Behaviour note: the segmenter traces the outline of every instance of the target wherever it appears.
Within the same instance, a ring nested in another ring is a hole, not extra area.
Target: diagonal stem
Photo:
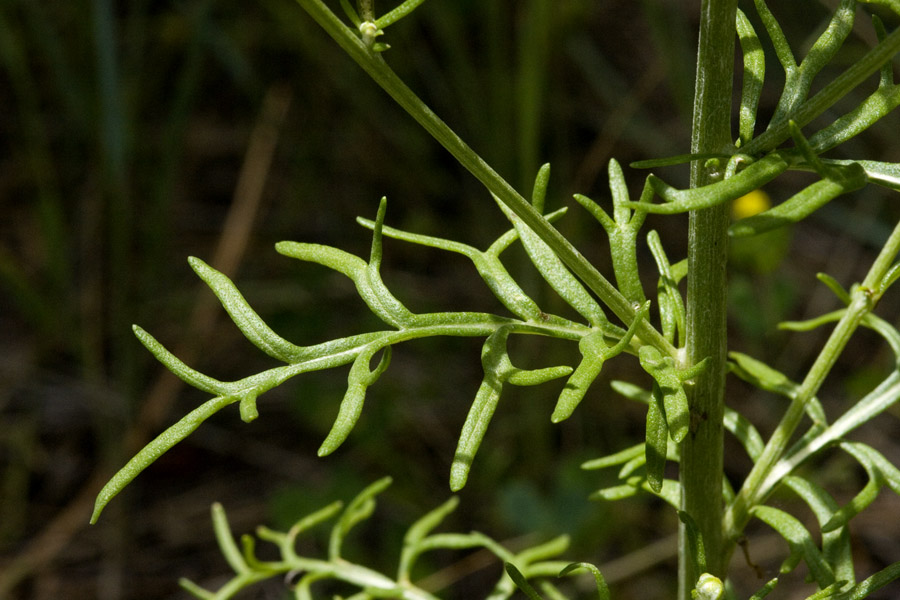
[[[297,0],[301,6],[388,94],[492,193],[526,223],[593,292],[628,326],[633,322],[638,309],[614,287],[577,249],[507,182],[498,174],[445,123],[392,71],[379,54],[366,47],[353,30],[345,25],[319,0]],[[675,348],[645,319],[639,325],[637,334],[644,343],[651,344],[665,354],[676,356]]]
[[[732,504],[724,515],[723,527],[726,537],[733,542],[740,535],[750,518],[750,510],[763,501],[773,488],[766,484],[772,469],[783,455],[792,436],[802,420],[806,403],[816,394],[850,338],[863,319],[873,308],[884,291],[881,285],[900,249],[900,224],[898,224],[885,244],[862,284],[853,290],[848,308],[836,326],[801,384],[788,409],[775,430]]]

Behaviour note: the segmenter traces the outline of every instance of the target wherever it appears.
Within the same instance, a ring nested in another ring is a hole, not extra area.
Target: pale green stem
[[[498,174],[406,86],[377,53],[367,48],[354,31],[345,25],[319,0],[297,0],[301,6],[385,91],[493,194],[528,225],[591,290],[628,326],[635,318],[637,308],[614,287],[577,249],[507,182]],[[666,354],[676,356],[676,350],[648,321],[641,321],[637,334],[644,343],[650,344]]]
[[[724,385],[726,366],[727,336],[726,322],[727,284],[728,203],[690,213],[688,254],[687,335],[687,366],[692,366],[709,357],[707,368],[697,377],[690,391],[691,427],[682,445],[679,477],[682,491],[681,506],[697,524],[705,546],[708,572],[724,578],[724,565],[721,560],[722,538],[722,500]],[[726,151],[732,144],[730,127],[737,0],[702,0],[691,153],[716,153]],[[688,600],[701,572],[690,549],[684,524],[679,527],[679,600]],[[692,164],[691,187],[696,188],[715,181],[716,175],[703,168],[699,160]]]
[[[900,224],[898,224],[885,244],[862,284],[852,291],[850,304],[833,331],[801,385],[787,410],[733,502],[725,514],[722,528],[731,545],[728,549],[729,555],[750,518],[751,509],[761,503],[773,489],[764,485],[772,469],[781,458],[796,429],[802,420],[806,403],[814,397],[845,347],[848,341],[862,320],[874,307],[880,298],[882,281],[890,268],[900,248]]]

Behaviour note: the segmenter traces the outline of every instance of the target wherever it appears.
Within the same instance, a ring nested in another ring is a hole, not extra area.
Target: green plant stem
[[[731,545],[727,553],[731,552],[735,540],[739,537],[750,518],[751,509],[763,501],[778,483],[768,481],[771,470],[783,455],[792,436],[805,414],[805,406],[815,395],[863,318],[872,310],[883,292],[881,283],[890,268],[900,248],[900,224],[898,224],[885,244],[862,284],[856,287],[851,294],[851,300],[843,316],[837,324],[797,392],[788,409],[769,440],[734,501],[724,515],[723,530]]]
[[[354,31],[345,25],[319,0],[296,0],[301,6],[385,91],[493,194],[528,225],[559,257],[627,326],[636,318],[636,307],[615,288],[577,249],[507,182],[498,174],[425,104],[415,94],[390,68],[379,54],[367,48]],[[665,354],[676,357],[676,349],[650,324],[644,320],[639,326],[637,335],[643,342],[654,346]]]
[[[689,220],[687,319],[686,323],[688,368],[709,357],[707,368],[696,379],[690,394],[691,425],[689,434],[683,442],[680,469],[682,508],[697,523],[706,551],[707,571],[724,578],[724,565],[721,560],[722,534],[722,499],[724,387],[727,344],[726,314],[728,205],[724,204],[690,213]],[[701,7],[700,30],[692,132],[692,153],[722,152],[732,144],[730,126],[737,0],[703,0]],[[691,553],[686,528],[682,523],[679,529],[679,600],[688,600],[700,574],[696,556]],[[696,161],[692,164],[691,187],[699,187],[715,181],[716,176]]]

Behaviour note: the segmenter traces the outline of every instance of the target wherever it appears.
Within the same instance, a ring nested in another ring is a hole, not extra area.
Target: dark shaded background
[[[485,247],[508,227],[485,191],[383,94],[291,0],[149,2],[4,0],[0,5],[0,434],[0,598],[132,599],[185,598],[176,581],[183,576],[216,588],[229,570],[215,547],[208,515],[211,502],[223,502],[238,534],[262,523],[280,527],[387,474],[395,478],[376,515],[355,537],[350,556],[392,573],[404,526],[448,497],[447,474],[457,435],[480,379],[480,340],[429,339],[398,347],[389,372],[370,390],[364,415],[344,446],[330,458],[315,458],[343,394],[347,369],[304,375],[261,398],[259,420],[244,426],[233,409],[218,415],[146,471],[108,507],[98,526],[86,526],[96,490],[138,447],[206,398],[168,375],[130,334],[137,322],[194,367],[219,379],[236,379],[274,365],[234,329],[184,259],[193,254],[231,275],[254,307],[285,337],[303,345],[377,328],[347,280],[321,267],[296,263],[275,253],[272,244],[285,239],[332,244],[365,257],[370,238],[354,217],[373,217],[381,195],[389,197],[389,224]],[[609,275],[608,250],[602,230],[569,200],[576,191],[608,203],[606,164],[687,151],[697,2],[561,0],[495,2],[430,0],[413,17],[389,28],[387,60],[433,108],[516,187],[526,191],[540,162],[554,165],[548,207],[574,206],[559,227]],[[580,462],[633,444],[642,437],[643,408],[623,402],[607,388],[611,378],[647,381],[624,357],[609,364],[584,405],[562,426],[548,422],[559,387],[516,388],[505,395],[448,530],[478,529],[516,548],[568,531],[574,538],[568,557],[599,563],[619,598],[668,598],[673,587],[675,514],[648,497],[611,505],[587,503],[588,493],[611,482],[612,473],[580,472]],[[899,215],[896,195],[872,187],[824,208],[801,227],[734,248],[732,344],[801,379],[826,333],[788,335],[773,329],[780,320],[818,315],[839,305],[813,275],[825,270],[846,285],[859,280]],[[501,310],[464,258],[386,241],[384,277],[412,310]],[[831,415],[874,386],[893,365],[889,350],[871,333],[859,332],[821,397]],[[898,501],[887,492],[853,524],[861,576],[900,559]],[[487,556],[435,556],[433,586],[452,598],[479,597],[500,571]],[[835,1],[772,3],[798,53],[809,46]],[[833,155],[900,161],[900,119],[893,115]],[[841,503],[852,497],[866,479],[860,467],[837,453],[814,467]],[[728,400],[767,433],[784,403],[731,381]],[[516,339],[512,357],[525,367],[574,362],[571,344]],[[900,463],[898,411],[894,409],[856,435]],[[785,555],[785,544],[763,527],[753,527],[750,554],[772,576]],[[673,262],[685,256],[685,217],[647,220],[661,235]],[[547,309],[564,310],[514,250],[511,268]],[[874,41],[869,19],[862,18],[826,81]],[[742,451],[728,440],[728,475],[737,483],[750,466]],[[760,118],[773,111],[782,75],[773,62]],[[791,174],[767,190],[778,201],[811,179]],[[735,574],[746,595],[761,584],[738,555]],[[244,597],[287,598],[280,580]],[[892,292],[878,313],[896,322],[899,303]],[[683,185],[686,170],[672,167],[660,175]],[[642,249],[648,288],[655,284],[649,253]],[[635,194],[645,173],[625,170]],[[322,536],[303,549],[320,553]]]

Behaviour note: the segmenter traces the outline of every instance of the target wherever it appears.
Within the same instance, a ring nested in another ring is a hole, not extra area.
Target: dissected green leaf
[[[600,570],[594,564],[583,562],[571,563],[560,572],[560,577],[572,574],[579,569],[584,569],[590,572],[594,577],[598,593],[599,600],[610,600],[611,597],[608,586]]]
[[[669,341],[674,343],[676,334],[678,335],[678,347],[682,347],[684,343],[685,323],[685,309],[683,300],[677,286],[678,280],[665,252],[658,234],[654,229],[647,234],[648,245],[655,260],[660,277],[658,287],[658,302],[663,329],[663,333]]]
[[[838,196],[860,189],[867,183],[867,176],[864,168],[854,163],[847,165],[848,170],[840,180],[832,179],[824,179],[812,184],[775,207],[753,216],[738,221],[729,228],[729,234],[736,237],[755,235],[802,220]]]
[[[618,380],[613,380],[610,384],[614,391],[615,391],[626,398],[644,404],[648,404],[650,401],[651,395],[650,391],[629,382]]]
[[[861,582],[848,591],[846,595],[846,600],[862,600],[886,585],[900,578],[900,562],[895,562]],[[839,600],[844,600],[844,598],[839,598]]]
[[[678,165],[696,161],[719,160],[727,160],[730,156],[729,154],[717,153],[689,153],[660,158],[646,159],[629,163],[630,167],[636,169],[646,169]]]
[[[516,385],[535,385],[572,373],[571,367],[552,367],[544,369],[530,370],[518,369],[511,364],[506,348],[507,340],[510,330],[505,326],[499,328],[487,338],[482,350],[482,364],[484,371],[484,377],[462,428],[451,468],[450,483],[452,491],[458,491],[464,487],[474,457],[482,441],[498,403],[504,383],[508,381]]]
[[[761,187],[785,171],[796,159],[790,154],[783,152],[773,152],[750,164],[741,172],[728,179],[697,188],[678,190],[653,175],[648,176],[648,180],[656,193],[667,202],[662,204],[641,205],[633,202],[628,205],[633,208],[643,208],[649,212],[660,214],[674,214],[707,208],[734,200]]]
[[[335,248],[321,245],[295,242],[279,242],[275,248],[281,254],[301,260],[321,264],[344,274],[353,281],[360,296],[377,316],[387,323],[395,327],[400,327],[409,323],[415,318],[391,293],[385,293],[384,285],[377,273],[369,268],[368,264],[357,256]]]
[[[641,485],[642,489],[651,493],[668,503],[672,507],[677,510],[681,502],[681,486],[678,481],[671,479],[664,479],[660,490],[656,490],[650,485],[649,480],[644,480]]]
[[[515,555],[515,562],[525,568],[538,562],[555,557],[566,551],[569,547],[571,540],[568,535],[563,534],[539,544],[525,549]]]
[[[843,586],[843,582],[836,582],[807,597],[807,600],[834,600],[840,596],[840,590]]]
[[[808,96],[815,76],[831,61],[852,29],[855,14],[856,0],[843,0],[835,11],[827,27],[815,41],[799,66],[791,59],[790,63],[784,60],[786,79],[782,95],[771,121],[775,123],[792,117]],[[779,53],[779,60],[784,57]]]
[[[422,4],[425,0],[406,0],[384,15],[376,19],[375,23],[378,28],[384,28],[396,22],[412,13],[416,8]]]
[[[522,591],[530,600],[544,600],[529,583],[518,569],[513,563],[509,562],[505,564],[505,569],[507,573],[513,581],[518,589]]]
[[[180,578],[179,583],[180,587],[192,595],[192,596],[201,600],[214,600],[216,596],[214,593],[208,591],[189,580],[185,578]]]
[[[820,272],[816,274],[817,279],[823,283],[843,302],[848,305],[850,304],[852,300],[850,295],[836,279],[829,274]]]
[[[584,462],[581,466],[582,469],[589,470],[593,470],[605,468],[627,462],[644,453],[644,444],[637,444],[613,454],[603,457]]]
[[[790,556],[783,562],[780,572],[785,573],[791,572],[802,559],[806,562],[812,576],[820,588],[824,588],[834,583],[835,579],[833,571],[816,545],[809,532],[798,519],[779,509],[767,506],[757,506],[751,509],[751,514],[766,523],[774,529],[783,537],[790,547]]]
[[[455,510],[459,503],[459,499],[456,495],[451,498],[416,521],[408,530],[404,538],[398,571],[399,579],[410,579],[414,562],[424,549],[423,542],[435,527],[439,525],[449,514]]]
[[[211,508],[212,519],[216,538],[218,545],[223,556],[236,574],[243,574],[248,573],[251,569],[235,542],[235,540],[223,506],[219,503],[214,503]]]
[[[621,167],[617,161],[611,159],[608,166],[609,184],[613,202],[613,219],[595,202],[586,196],[579,194],[573,195],[574,199],[594,217],[606,231],[609,241],[610,254],[619,291],[632,303],[643,304],[646,300],[640,278],[637,256],[637,234],[647,215],[647,211],[640,208],[632,208],[626,182]],[[645,184],[645,191],[639,202],[648,205],[652,197],[652,188]]]
[[[649,302],[646,302],[638,312],[625,334],[614,346],[610,347],[606,342],[603,331],[595,331],[581,338],[579,342],[579,350],[583,358],[569,379],[560,395],[551,417],[552,422],[557,423],[566,419],[572,414],[584,397],[590,386],[599,374],[605,361],[623,352],[631,341],[638,327],[649,311]]]
[[[189,367],[170,352],[152,336],[139,326],[133,325],[133,333],[150,353],[170,371],[186,383],[208,393],[219,395],[227,395],[230,390],[228,384],[209,377]]]
[[[355,255],[327,246],[294,242],[279,242],[275,248],[281,254],[309,262],[314,262],[341,272],[353,281],[360,296],[373,312],[386,323],[397,328],[413,325],[417,317],[405,307],[386,287],[380,276],[380,267],[382,255],[382,231],[387,202],[382,198],[375,223],[370,259],[368,263]]]
[[[664,415],[673,441],[680,443],[688,433],[690,422],[690,412],[686,393],[684,389],[684,382],[696,376],[706,366],[706,359],[697,365],[689,369],[678,369],[671,357],[665,357],[655,348],[651,346],[642,346],[639,352],[641,366],[653,377],[663,397],[665,409]]]
[[[679,519],[684,525],[688,544],[688,550],[692,557],[692,562],[700,572],[706,572],[707,566],[705,545],[700,531],[695,520],[686,511],[680,510],[677,512]],[[721,587],[721,580],[719,584]]]
[[[333,452],[343,443],[358,420],[362,410],[367,390],[369,386],[373,385],[390,364],[391,348],[376,342],[363,349],[356,358],[351,368],[348,378],[348,385],[337,416],[330,432],[318,450],[318,456],[325,456]],[[384,353],[376,368],[370,371],[369,365],[374,354],[383,349]]]
[[[765,57],[761,43],[747,16],[739,9],[736,15],[736,27],[743,56],[742,92],[739,116],[739,137],[740,145],[746,145],[753,137],[757,114],[757,110],[765,76]]]
[[[626,479],[638,470],[646,465],[646,452],[640,452],[642,453],[622,465],[617,475],[621,479]],[[673,456],[673,449],[677,448],[677,445],[669,444],[667,448],[667,460],[673,460],[677,461],[679,457]]]
[[[725,428],[734,435],[746,450],[748,455],[755,462],[762,453],[764,447],[764,443],[761,436],[756,428],[747,419],[731,408],[725,407],[723,422]]]
[[[219,396],[206,402],[183,417],[176,423],[163,432],[131,458],[124,467],[111,478],[97,495],[94,510],[90,520],[91,524],[96,523],[103,509],[117,494],[141,472],[163,454],[198,428],[204,421],[223,408],[239,400],[235,397],[225,396]]]
[[[877,90],[864,100],[854,109],[810,137],[810,143],[815,149],[817,153],[825,152],[843,143],[861,133],[894,109],[900,104],[900,86],[896,85],[885,86],[881,85]],[[889,163],[877,163],[873,161],[861,161],[863,167],[873,180],[885,185],[896,179],[896,172],[892,176],[890,171],[896,171],[896,166]],[[875,175],[880,171],[884,171],[882,178]],[[842,161],[843,164],[848,164],[852,161]],[[867,168],[867,162],[873,162]],[[884,165],[887,169],[878,165]]]
[[[728,356],[733,362],[729,364],[731,372],[735,374],[743,380],[761,389],[775,393],[792,399],[797,395],[800,385],[790,380],[785,375],[762,362],[748,355],[738,352],[729,352]],[[810,418],[816,426],[823,426],[827,425],[826,415],[820,401],[814,397],[807,401],[804,407]]]
[[[900,279],[900,263],[895,263],[890,269],[881,282],[879,286],[879,292],[882,296],[892,284],[896,282],[899,277]]]
[[[774,47],[777,58],[786,72],[796,68],[797,64],[794,55],[779,23],[766,4],[765,0],[754,0],[755,7],[760,18]]]
[[[842,165],[857,164],[863,168],[869,181],[900,192],[900,163],[893,163],[865,160],[850,160],[822,159],[827,164],[837,164]]]
[[[329,542],[329,558],[334,561],[340,558],[343,541],[355,525],[371,516],[376,506],[375,497],[392,484],[392,477],[383,477],[366,487],[348,503],[341,516],[332,529]]]
[[[522,289],[509,273],[500,260],[500,254],[518,238],[518,233],[514,228],[501,236],[485,251],[481,251],[471,246],[450,240],[406,232],[383,225],[383,235],[396,239],[458,253],[468,257],[473,263],[480,275],[494,295],[514,314],[522,319],[534,321],[544,320],[545,315],[537,305]],[[550,222],[554,222],[567,212],[564,208],[544,216]],[[358,223],[373,230],[376,222],[358,217]]]
[[[589,500],[595,500],[616,501],[635,496],[641,488],[637,485],[632,485],[627,483],[601,489],[594,492],[589,496]]]
[[[823,528],[822,541],[822,551],[826,561],[833,569],[836,580],[851,583],[855,582],[855,575],[849,531],[847,528],[832,528],[826,531],[825,526],[832,518],[839,507],[832,497],[821,487],[808,479],[795,476],[788,476],[783,479],[783,484],[796,493],[813,511],[819,524]]]
[[[285,362],[293,362],[303,357],[303,349],[285,340],[276,334],[259,316],[248,304],[231,280],[220,272],[214,269],[198,258],[190,257],[189,262],[194,271],[212,290],[218,298],[229,315],[246,338],[268,355]]]
[[[356,10],[352,5],[349,0],[340,0],[340,4],[342,8],[347,16],[351,21],[355,27],[359,28],[362,23],[362,21],[359,15]]]
[[[763,587],[752,595],[748,600],[762,600],[772,592],[778,583],[778,578],[776,577],[767,582]]]
[[[654,382],[652,397],[648,407],[646,422],[646,441],[645,446],[647,481],[651,489],[657,493],[662,490],[664,469],[666,460],[669,432],[666,421],[667,416],[665,411],[663,393],[658,384]]]
[[[297,522],[292,525],[288,533],[285,537],[286,547],[293,549],[293,541],[302,533],[336,516],[343,508],[343,501],[336,501],[326,506],[300,518]]]
[[[609,349],[602,332],[597,331],[583,337],[579,343],[579,350],[584,357],[570,377],[560,395],[551,417],[552,422],[557,423],[567,419],[574,411],[585,395],[590,386],[599,374],[604,363],[608,358],[607,353]]]
[[[602,327],[608,322],[608,318],[598,304],[550,247],[528,226],[503,203],[495,197],[498,205],[516,229],[520,239],[530,259],[541,275],[556,292],[594,327]],[[538,181],[535,186],[539,202],[543,204],[543,195],[546,190],[546,180],[549,176],[549,165],[544,165],[538,175]]]
[[[404,545],[413,546],[421,541],[451,513],[456,509],[459,503],[459,497],[453,496],[448,500],[419,519],[409,528],[404,538]]]
[[[834,513],[830,520],[822,526],[823,532],[831,531],[842,527],[874,501],[883,486],[887,486],[896,493],[900,495],[900,471],[878,451],[865,444],[845,441],[840,443],[840,447],[857,459],[867,472],[869,480],[862,490],[846,505]]]
[[[798,124],[791,120],[788,125],[798,150],[808,165],[812,167],[822,178],[782,203],[761,213],[740,220],[729,228],[729,234],[736,236],[743,236],[759,234],[790,223],[798,222],[839,195],[857,190],[866,185],[868,178],[863,167],[854,163],[838,165],[824,163],[817,155],[816,151],[803,135]],[[814,56],[816,48],[814,47],[807,59]],[[808,63],[806,59],[800,70]],[[849,20],[852,24],[852,13]],[[849,8],[843,5],[842,9]]]

